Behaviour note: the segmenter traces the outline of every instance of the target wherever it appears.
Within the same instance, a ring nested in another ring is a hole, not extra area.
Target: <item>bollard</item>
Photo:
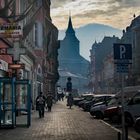
[[[125,140],[128,140],[128,128],[126,124],[125,127]]]
[[[118,132],[118,140],[121,140],[121,134],[122,133]]]

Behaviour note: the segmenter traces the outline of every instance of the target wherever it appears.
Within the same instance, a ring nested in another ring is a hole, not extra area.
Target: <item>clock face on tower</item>
[[[0,0],[0,4],[1,8],[4,8],[5,6],[5,0]]]

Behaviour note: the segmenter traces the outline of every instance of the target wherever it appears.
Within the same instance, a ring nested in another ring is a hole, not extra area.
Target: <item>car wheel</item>
[[[139,133],[140,133],[140,119],[138,120],[137,120],[134,126],[136,132]]]
[[[95,113],[96,118],[99,119],[103,119],[104,117],[102,112],[99,111]]]
[[[133,119],[130,114],[125,114],[125,121],[127,126],[131,127],[133,124]]]

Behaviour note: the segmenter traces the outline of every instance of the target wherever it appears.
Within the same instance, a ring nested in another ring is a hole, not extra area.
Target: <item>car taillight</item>
[[[121,112],[121,108],[119,107],[110,107],[112,108],[107,108],[109,109],[105,110],[105,113],[110,113],[108,114],[113,113],[117,113]]]

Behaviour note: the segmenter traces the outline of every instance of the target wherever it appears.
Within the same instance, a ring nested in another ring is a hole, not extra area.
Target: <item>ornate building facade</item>
[[[22,35],[19,39],[15,41],[15,38],[5,38],[1,37],[0,40],[0,48],[13,48],[15,45],[18,49],[24,47],[25,49],[25,53],[21,55],[20,54],[19,60],[15,61],[17,62],[15,63],[21,63],[25,65],[25,69],[19,69],[16,74],[17,78],[20,79],[26,79],[30,80],[31,85],[32,97],[33,104],[35,103],[35,99],[38,94],[41,90],[45,94],[46,94],[51,91],[54,95],[55,93],[55,89],[57,81],[59,77],[58,72],[58,58],[57,60],[59,44],[57,37],[58,39],[58,30],[52,23],[52,21],[50,15],[50,9],[51,1],[49,0],[30,0],[32,1],[24,0],[16,0],[10,1],[12,0],[8,0],[4,1],[4,5],[2,7],[0,2],[0,20],[1,24],[9,24],[13,23],[16,24],[20,24],[22,28]],[[5,58],[1,55],[0,54],[0,58],[6,67],[1,69],[1,77],[3,77],[7,74],[4,74],[9,71],[8,68],[8,64],[10,63],[14,63],[11,58],[15,56],[14,55],[8,56],[10,55],[5,55],[4,54]],[[23,99],[18,99],[21,100]]]

